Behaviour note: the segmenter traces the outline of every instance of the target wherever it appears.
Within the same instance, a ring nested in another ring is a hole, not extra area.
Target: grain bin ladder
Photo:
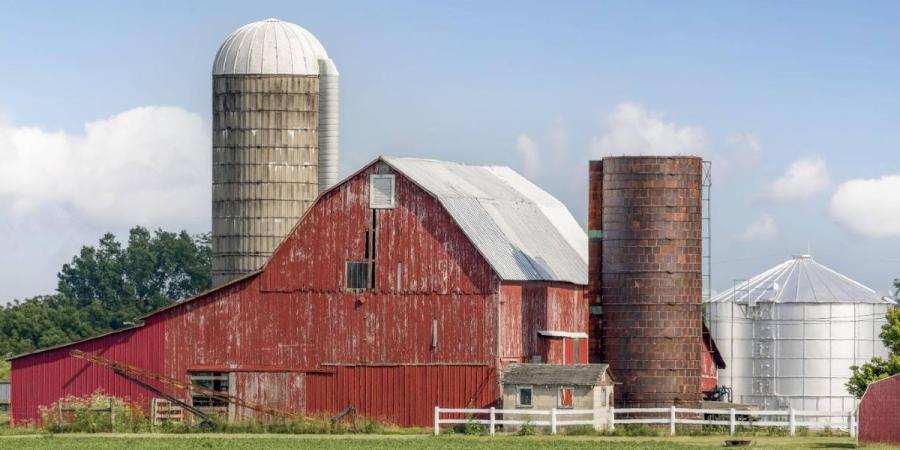
[[[111,369],[117,374],[149,391],[177,404],[206,421],[212,422],[211,417],[200,410],[170,396],[139,379],[143,378],[153,380],[170,387],[211,397],[235,405],[248,408],[269,415],[286,418],[297,418],[296,414],[286,411],[266,406],[238,397],[179,380],[131,365],[108,359],[94,354],[72,349],[70,355],[76,358],[83,359],[91,363]]]

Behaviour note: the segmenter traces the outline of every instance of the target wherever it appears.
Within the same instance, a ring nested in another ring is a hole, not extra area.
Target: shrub
[[[149,430],[149,422],[140,406],[126,399],[121,399],[109,396],[99,390],[85,397],[69,396],[46,407],[40,407],[43,428],[51,432],[84,432],[88,433],[105,432],[140,432]],[[64,408],[60,418],[60,405]]]
[[[454,432],[466,435],[478,435],[482,434],[482,426],[470,418],[466,423],[461,424],[457,424],[453,429]]]
[[[523,436],[529,436],[537,434],[537,427],[529,421],[527,421],[523,424],[522,424],[517,433],[518,435]]]

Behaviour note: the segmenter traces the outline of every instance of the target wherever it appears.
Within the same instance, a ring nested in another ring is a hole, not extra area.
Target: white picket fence
[[[738,427],[786,427],[792,437],[798,428],[821,429],[829,428],[847,430],[852,438],[856,436],[857,425],[855,412],[782,410],[762,411],[740,411],[733,409],[700,409],[678,408],[672,406],[668,408],[610,408],[603,410],[552,409],[548,410],[518,409],[495,409],[444,408],[434,407],[434,435],[440,434],[441,425],[475,423],[487,426],[490,435],[494,435],[498,425],[528,425],[550,427],[551,433],[555,435],[560,427],[583,425],[605,425],[610,432],[619,424],[651,424],[668,425],[670,435],[676,435],[676,424],[709,425],[728,426],[730,435],[734,435]],[[596,413],[606,413],[604,418],[593,420],[566,420],[566,416],[583,415],[592,415]],[[539,420],[503,419],[503,415],[520,416],[533,416]],[[697,419],[706,415],[714,415],[719,418]],[[467,416],[452,418],[444,415]],[[774,420],[785,417],[787,420]]]

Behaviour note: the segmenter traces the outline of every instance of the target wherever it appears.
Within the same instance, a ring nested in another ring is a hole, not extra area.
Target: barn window
[[[563,408],[573,408],[574,404],[573,399],[573,387],[560,387],[558,393],[558,407]]]
[[[367,260],[365,261],[347,261],[345,269],[345,288],[349,290],[364,290],[372,287],[372,261]]]
[[[226,394],[229,392],[229,374],[226,372],[193,372],[190,374],[191,384]],[[197,407],[214,408],[226,407],[227,403],[225,400],[200,393],[192,393],[192,404]]]
[[[519,407],[532,407],[532,396],[533,390],[532,386],[518,386],[517,389],[516,405]]]
[[[370,208],[387,209],[394,208],[395,204],[395,176],[391,174],[383,175],[374,174],[370,176]]]

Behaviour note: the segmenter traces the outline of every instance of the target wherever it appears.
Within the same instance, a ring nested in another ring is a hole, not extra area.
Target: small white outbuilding
[[[549,410],[553,408],[562,409],[593,410],[593,413],[580,415],[566,415],[566,420],[595,420],[595,429],[602,430],[606,428],[609,407],[612,403],[614,392],[614,380],[607,364],[586,364],[564,365],[540,364],[512,364],[501,374],[503,410]],[[531,415],[503,414],[505,420],[537,420]]]

